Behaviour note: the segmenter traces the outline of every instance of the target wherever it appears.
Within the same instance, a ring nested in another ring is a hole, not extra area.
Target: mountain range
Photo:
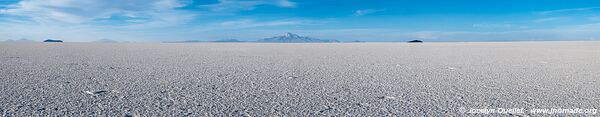
[[[108,39],[99,39],[101,40],[92,41],[95,43],[119,43],[119,41]]]
[[[318,39],[304,36],[300,36],[289,32],[285,34],[285,35],[268,38],[257,40],[257,42],[264,42],[283,43],[317,43],[317,42],[321,43],[336,42],[340,42],[337,40],[326,40]]]
[[[36,41],[25,39],[23,39],[15,40],[10,39],[3,42],[14,43],[29,43],[36,42]]]

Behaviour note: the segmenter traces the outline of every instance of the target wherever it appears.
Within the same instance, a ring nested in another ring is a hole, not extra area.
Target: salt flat
[[[246,43],[193,43],[189,44],[157,43],[102,44],[98,43],[0,43],[0,111],[3,116],[209,116],[402,116],[440,116],[483,115],[464,113],[464,109],[481,108],[591,108],[600,109],[600,48],[600,42],[504,42],[500,43],[428,43],[418,44],[396,43],[312,43],[308,44]],[[528,113],[516,115],[536,115]],[[496,115],[512,115],[508,114],[491,114]]]

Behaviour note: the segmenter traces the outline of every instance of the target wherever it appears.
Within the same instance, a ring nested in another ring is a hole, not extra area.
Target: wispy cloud
[[[256,8],[256,6],[261,5],[272,5],[284,8],[294,8],[296,7],[296,3],[288,0],[219,0],[218,4],[203,5],[199,7],[209,8],[211,11],[222,12],[233,12],[243,10],[252,10]]]
[[[549,17],[545,18],[541,18],[533,20],[533,22],[538,23],[551,22],[556,21],[560,21],[570,19],[567,17]]]
[[[271,26],[292,25],[302,24],[303,22],[304,21],[292,20],[284,20],[274,21],[262,22],[258,22],[254,20],[246,19],[242,19],[244,20],[229,21],[223,22],[219,24],[220,26],[233,27],[245,27],[243,28],[252,27]]]
[[[538,12],[538,14],[543,15],[555,14],[560,13],[576,12],[585,11],[596,10],[600,9],[600,7],[586,7],[582,8],[573,8],[565,9],[551,10]]]
[[[361,10],[357,10],[354,12],[354,16],[362,16],[375,13],[384,11],[386,10],[380,9],[359,9]]]
[[[592,24],[573,25],[569,25],[561,26],[553,28],[535,29],[516,30],[504,31],[491,31],[487,32],[465,31],[432,31],[425,34],[434,36],[436,40],[445,41],[524,41],[547,40],[588,40],[599,39],[600,35],[596,35],[600,32],[600,23],[590,23]],[[417,38],[419,36],[413,35]]]
[[[600,21],[600,16],[594,16],[586,18],[590,21],[594,21],[595,22]]]
[[[296,3],[294,2],[292,2],[288,0],[277,0],[277,6],[289,8],[292,8],[296,7]]]
[[[185,5],[176,0],[156,0],[152,1],[142,0],[130,0],[126,2],[122,2],[121,0],[45,0],[25,0],[13,5],[9,8],[1,11],[2,14],[24,17],[28,18],[38,23],[52,24],[57,23],[78,24],[87,23],[99,19],[104,19],[116,16],[139,17],[143,17],[147,19],[151,19],[157,21],[173,21],[172,17],[168,16],[181,15],[192,15],[176,11],[175,9]]]
[[[290,26],[311,24],[310,20],[285,19],[266,21],[262,20],[244,19],[234,20],[211,24],[203,23],[191,25],[187,24],[198,19],[204,12],[196,12],[183,10],[178,8],[187,6],[190,2],[182,0],[155,0],[151,1],[143,0],[127,0],[129,1],[116,0],[23,0],[0,9],[0,13],[7,17],[0,17],[0,30],[3,35],[2,39],[8,39],[25,37],[33,39],[56,38],[71,41],[77,41],[96,40],[100,38],[104,38],[133,41],[138,40],[143,40],[147,41],[184,38],[194,38],[196,31],[188,31],[203,26],[200,30],[213,30],[244,29],[262,27]],[[285,8],[293,8],[297,7],[297,3],[287,0],[220,0],[219,3],[203,6],[209,8],[208,11],[226,11],[251,10],[261,5],[270,5]]]
[[[4,15],[1,19],[0,26],[5,27],[0,29],[0,32],[9,32],[8,37],[15,38],[27,37],[30,38],[58,38],[68,40],[96,40],[96,38],[127,39],[141,38],[143,35],[155,37],[146,37],[146,39],[153,39],[165,36],[154,35],[160,33],[154,29],[158,29],[185,24],[193,19],[198,15],[177,9],[187,5],[179,0],[155,0],[151,1],[143,0],[129,0],[125,2],[121,0],[24,0],[11,5],[1,10],[0,13]],[[111,22],[104,24],[101,22]],[[152,34],[147,33],[152,31]]]
[[[263,21],[259,21],[252,19],[243,19],[239,20],[225,21],[223,22],[210,24],[207,26],[201,29],[200,31],[211,31],[218,30],[239,29],[255,28],[259,27],[267,27],[288,26],[310,25],[317,24],[313,21],[309,20],[303,20],[291,19],[283,20]]]
[[[479,28],[496,29],[523,29],[528,27],[525,26],[521,26],[513,24],[503,24],[499,23],[501,24],[495,23],[477,23],[479,24],[474,24],[471,26],[475,28]]]
[[[252,10],[256,8],[254,7],[261,4],[265,4],[263,2],[259,1],[245,1],[227,0],[219,0],[219,3],[215,4],[206,5],[200,6],[203,7],[208,8],[212,11],[225,11],[232,12],[230,11],[248,10]]]

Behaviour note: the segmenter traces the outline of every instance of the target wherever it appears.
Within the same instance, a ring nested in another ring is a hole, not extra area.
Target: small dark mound
[[[411,40],[413,41],[408,41],[408,43],[423,43],[423,41],[419,40]]]
[[[58,40],[49,39],[45,40],[42,42],[64,42],[62,40]]]

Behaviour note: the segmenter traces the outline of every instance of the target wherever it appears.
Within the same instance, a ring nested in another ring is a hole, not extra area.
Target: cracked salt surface
[[[40,43],[26,44],[14,44],[0,43],[0,110],[2,116],[479,116],[462,112],[465,107],[474,108],[600,108],[600,71],[600,42],[521,42],[517,43],[425,43],[417,45],[398,43],[367,43],[353,44],[335,43],[323,44],[317,43],[303,44],[243,43],[216,44],[212,43],[180,44],[116,44],[66,43],[59,45],[51,45]],[[210,48],[244,48],[244,51],[216,51]],[[513,116],[509,114],[494,114],[493,116]],[[546,116],[525,113],[523,116]]]

